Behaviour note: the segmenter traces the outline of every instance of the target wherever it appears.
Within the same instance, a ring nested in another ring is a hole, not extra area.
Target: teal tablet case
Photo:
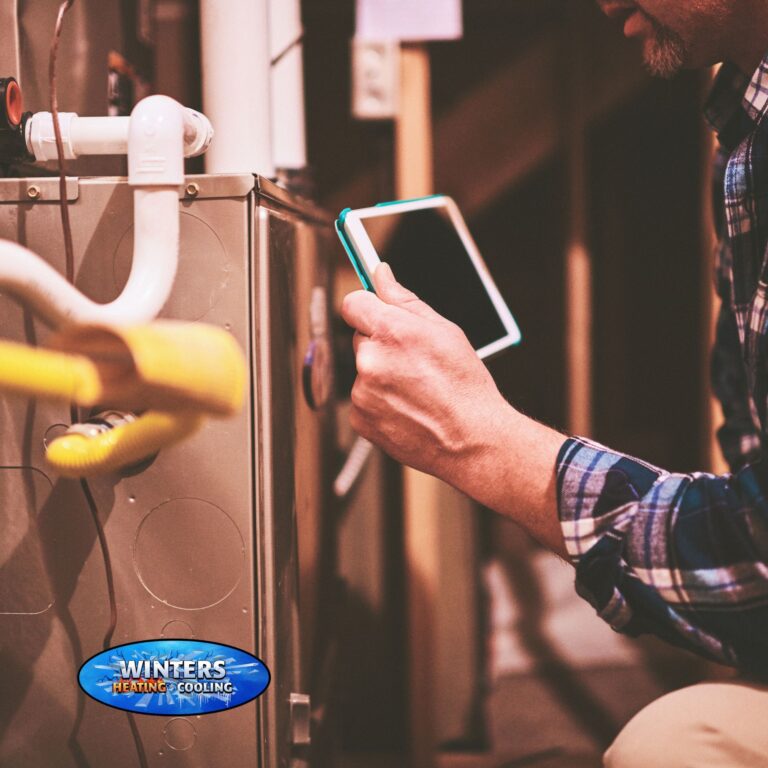
[[[338,219],[335,222],[335,229],[352,264],[365,290],[376,293],[373,285],[366,273],[352,243],[349,239],[344,228],[344,224],[347,214],[351,212],[352,208],[346,208],[340,212]],[[393,205],[400,203],[431,199],[444,196],[442,193],[408,199],[377,203],[375,207],[383,207]],[[519,337],[515,344],[519,343],[521,339]]]
[[[361,261],[355,251],[353,246],[346,233],[344,227],[344,222],[347,215],[352,209],[346,207],[339,215],[338,219],[335,222],[335,229],[356,272],[365,290],[375,292],[373,286],[362,265]],[[434,194],[415,198],[378,203],[375,207],[383,207],[408,202],[431,199],[445,196],[441,194]]]
[[[339,213],[339,217],[335,222],[335,229],[354,268],[365,290],[374,292],[373,286],[363,268],[359,258],[355,252],[353,246],[344,229],[344,221],[347,214],[353,209],[347,208]]]

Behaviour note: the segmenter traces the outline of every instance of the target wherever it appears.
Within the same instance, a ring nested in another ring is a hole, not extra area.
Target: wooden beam
[[[438,743],[469,738],[478,687],[477,653],[478,633],[475,588],[477,573],[475,546],[475,504],[462,494],[435,478],[411,469],[404,469],[403,483],[405,555],[408,602],[409,694],[411,748],[409,761],[413,767],[428,768],[436,763]],[[400,199],[427,195],[433,192],[433,162],[429,56],[425,46],[404,46],[402,57],[401,113],[395,128],[396,195]]]
[[[395,125],[395,180],[398,199],[421,196],[431,194],[434,184],[430,62],[427,46],[403,44],[401,52],[401,109]]]
[[[522,51],[517,59],[469,92],[435,122],[435,188],[456,198],[468,218],[479,212],[562,148],[566,135],[562,128],[562,110],[559,100],[562,90],[562,36],[553,32],[544,35]],[[585,72],[590,87],[584,91],[583,119],[588,124],[602,117],[648,82],[648,77],[639,65],[636,51],[611,30],[600,29],[591,36]],[[375,181],[381,173],[370,167],[332,197],[330,205],[333,210],[348,206],[371,204],[376,196]]]
[[[706,125],[702,125],[703,136],[702,145],[702,186],[701,195],[702,217],[701,245],[704,264],[701,284],[703,336],[709,342],[703,346],[701,364],[701,379],[704,383],[705,393],[702,420],[704,427],[704,457],[705,466],[708,470],[721,475],[729,470],[721,451],[716,432],[723,419],[722,409],[719,402],[713,395],[710,384],[711,352],[715,339],[717,317],[719,312],[720,300],[716,294],[712,278],[715,264],[716,236],[713,219],[712,200],[712,172],[715,153],[715,138],[713,132]],[[704,92],[708,92],[716,73],[715,67],[703,77],[702,87]]]
[[[434,619],[435,603],[439,587],[439,554],[436,547],[439,536],[440,511],[435,502],[437,498],[436,479],[405,467],[403,480],[404,536],[408,609],[408,678],[410,738],[410,766],[429,768],[434,764],[435,747],[432,672],[434,655],[435,623]],[[401,59],[401,106],[395,129],[395,169],[396,197],[400,199],[429,195],[433,188],[431,101],[429,52],[425,45],[403,45]]]
[[[587,93],[585,63],[588,42],[584,21],[584,4],[576,3],[569,10],[567,28],[563,30],[562,58],[567,59],[567,65],[559,68],[564,78],[562,125],[566,127],[564,141],[566,147],[568,194],[568,241],[565,257],[565,304],[566,378],[568,429],[573,435],[590,436],[593,428],[592,363],[592,262],[588,244],[587,179],[587,120],[584,110],[585,97]]]

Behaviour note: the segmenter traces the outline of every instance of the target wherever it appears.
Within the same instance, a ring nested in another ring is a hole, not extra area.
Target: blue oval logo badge
[[[92,657],[82,665],[77,680],[86,694],[103,704],[133,713],[156,715],[202,715],[235,708],[254,700],[266,690],[270,681],[270,673],[263,661],[243,650],[231,646],[198,640],[178,639],[161,639],[136,642],[114,647]]]

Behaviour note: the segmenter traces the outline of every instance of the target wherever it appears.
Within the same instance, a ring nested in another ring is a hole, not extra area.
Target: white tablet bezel
[[[362,223],[364,219],[384,217],[409,211],[440,207],[445,208],[461,239],[506,332],[502,337],[477,350],[478,355],[482,360],[521,341],[521,333],[506,303],[502,297],[482,257],[456,204],[452,198],[443,195],[410,201],[392,203],[348,211],[341,224],[360,261],[360,267],[364,270],[369,280],[373,285],[372,275],[381,261]]]

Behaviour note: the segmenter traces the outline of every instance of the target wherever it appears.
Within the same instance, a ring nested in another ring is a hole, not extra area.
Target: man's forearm
[[[356,329],[355,346],[358,377],[352,391],[351,425],[357,432],[386,450],[396,460],[443,479],[485,505],[519,523],[545,545],[564,557],[566,552],[558,518],[556,494],[556,461],[565,437],[519,413],[506,402],[462,331],[397,283],[387,265],[381,263],[374,276],[377,296],[363,290],[347,295],[342,310],[345,320]]]
[[[442,478],[482,504],[510,518],[523,527],[539,541],[562,557],[567,557],[557,509],[556,484],[556,462],[558,453],[566,438],[561,434],[525,416],[504,402],[484,431],[482,439],[461,451],[461,455],[446,463],[446,470],[440,473]]]

